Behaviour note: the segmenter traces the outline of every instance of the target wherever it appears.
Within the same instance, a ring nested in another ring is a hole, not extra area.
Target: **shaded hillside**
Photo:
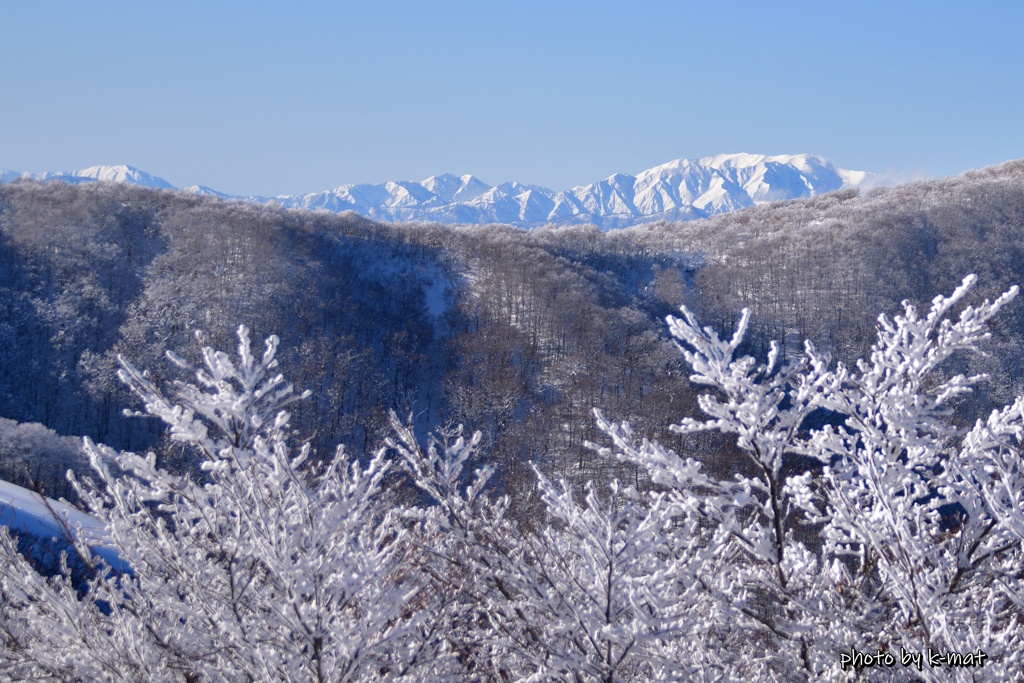
[[[337,405],[316,406],[309,420],[328,426],[344,441],[366,443],[376,423],[369,415],[392,398],[433,383],[432,366],[418,358],[434,341],[434,325],[424,304],[424,289],[446,273],[429,247],[408,242],[395,232],[356,221],[334,220],[327,230],[312,217],[107,184],[84,187],[20,184],[4,189],[0,196],[4,302],[0,414],[22,421],[39,421],[65,434],[83,434],[124,447],[138,448],[151,441],[153,433],[119,413],[127,403],[113,376],[116,354],[158,369],[163,348],[192,348],[191,335],[200,328],[214,341],[229,340],[236,325],[244,321],[258,334],[280,334],[292,372],[301,381],[327,389]]]
[[[664,338],[660,317],[671,308],[646,287],[661,268],[659,258],[585,229],[578,232],[587,238],[567,250],[520,231],[497,227],[466,229],[375,224],[356,217],[291,211],[111,184],[71,185],[18,182],[0,188],[0,302],[0,415],[19,422],[37,422],[66,435],[86,435],[120,448],[144,449],[157,442],[155,425],[121,414],[132,402],[114,378],[118,354],[155,372],[174,370],[161,357],[164,349],[197,350],[194,333],[202,329],[207,344],[229,347],[238,323],[249,325],[255,336],[280,335],[282,364],[297,386],[314,388],[316,399],[296,408],[295,428],[324,450],[339,442],[361,454],[379,443],[389,410],[412,414],[423,431],[456,420],[485,430],[492,457],[514,464],[504,470],[512,483],[528,459],[591,472],[585,440],[592,436],[591,408],[597,404],[646,426],[664,424],[687,395],[674,352]],[[170,464],[184,455],[168,447]]]
[[[966,273],[977,273],[980,283],[976,298],[991,297],[1024,280],[1024,161],[1017,161],[943,180],[917,183],[867,193],[839,192],[808,200],[766,205],[700,222],[637,227],[623,232],[657,252],[683,248],[701,256],[705,263],[696,276],[694,297],[704,321],[720,329],[730,327],[740,307],[753,308],[756,343],[763,345],[770,339],[786,340],[788,351],[798,350],[801,339],[811,339],[844,361],[863,355],[873,341],[878,311],[895,314],[904,298],[924,307],[936,294],[952,292]],[[993,352],[985,369],[994,374],[990,388],[1008,396],[1020,389],[1024,357],[1019,335],[1024,326],[1024,313],[1018,303],[1004,314],[994,331]]]
[[[770,339],[784,340],[787,353],[799,352],[806,337],[841,360],[863,355],[873,339],[877,312],[896,313],[903,298],[925,305],[937,292],[950,292],[968,271],[980,275],[980,296],[988,296],[1024,279],[1024,162],[1015,162],[954,178],[867,193],[837,192],[808,200],[771,204],[688,224],[664,223],[605,233],[589,226],[526,231],[503,226],[388,225],[348,215],[291,211],[114,184],[67,185],[20,182],[0,187],[0,418],[42,424],[62,435],[87,435],[120,448],[143,449],[157,444],[156,426],[120,413],[132,401],[114,379],[117,354],[158,373],[174,370],[160,357],[164,349],[197,350],[194,333],[203,330],[208,345],[230,348],[237,324],[246,323],[257,338],[277,333],[285,374],[317,397],[296,409],[294,426],[323,450],[339,442],[361,454],[380,443],[389,409],[413,415],[421,432],[456,422],[484,431],[487,457],[501,463],[505,485],[527,487],[526,464],[531,460],[577,481],[613,475],[607,462],[599,462],[584,443],[597,437],[590,412],[595,406],[676,448],[705,454],[705,460],[728,470],[722,442],[683,440],[665,428],[693,410],[692,391],[662,322],[682,302],[698,312],[703,323],[729,332],[744,305],[755,311],[747,350],[763,355]],[[964,369],[991,372],[993,380],[976,400],[985,405],[1019,391],[1024,360],[1020,337],[1024,316],[1013,306],[994,330],[993,355]],[[187,455],[167,447],[168,463],[187,466]]]

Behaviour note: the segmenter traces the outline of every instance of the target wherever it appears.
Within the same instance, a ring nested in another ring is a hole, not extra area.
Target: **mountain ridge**
[[[348,184],[307,194],[270,197],[230,195],[198,184],[178,189],[165,180],[129,165],[95,166],[79,171],[59,173],[32,173],[0,171],[0,183],[24,179],[48,182],[121,182],[159,189],[176,190],[256,203],[277,204],[281,207],[335,212],[352,211],[368,218],[391,222],[425,221],[443,223],[504,223],[528,227],[590,223],[608,229],[661,220],[683,221],[704,218],[767,202],[811,197],[834,190],[861,187],[873,174],[837,168],[824,158],[812,154],[772,155],[738,153],[670,161],[635,174],[617,173],[595,182],[560,191],[513,181],[491,186],[472,175],[437,174],[422,181],[392,181],[376,184]]]

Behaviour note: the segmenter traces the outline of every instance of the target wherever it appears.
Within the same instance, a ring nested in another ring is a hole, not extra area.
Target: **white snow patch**
[[[80,539],[114,567],[121,563],[118,553],[109,543],[109,537],[102,522],[67,503],[43,497],[39,494],[6,481],[0,480],[0,525],[7,527],[13,531],[25,533],[44,539],[60,539],[65,537],[67,530],[79,535]]]

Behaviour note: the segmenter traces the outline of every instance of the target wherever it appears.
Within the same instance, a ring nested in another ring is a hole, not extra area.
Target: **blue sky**
[[[1024,156],[1024,2],[982,2],[571,2],[115,2],[0,2],[0,169],[31,171],[71,170],[98,164],[130,163],[179,185],[202,184],[230,193],[272,195],[320,190],[346,183],[418,180],[443,172],[471,173],[491,184],[514,179],[560,190],[620,172],[633,173],[672,159],[735,152],[820,154],[842,167],[901,176],[944,176]]]

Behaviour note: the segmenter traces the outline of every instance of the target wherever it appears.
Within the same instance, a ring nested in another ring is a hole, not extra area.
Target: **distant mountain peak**
[[[0,181],[7,182],[20,178],[43,181],[57,181],[73,183],[88,182],[109,182],[124,183],[157,189],[178,189],[162,178],[154,176],[130,165],[121,164],[119,165],[99,165],[76,171],[64,172],[24,173],[0,172]]]
[[[133,166],[121,164],[122,165],[104,165],[90,167],[79,171],[75,171],[68,174],[76,178],[104,182],[118,182],[160,189],[177,189],[167,181],[162,178],[151,175]],[[51,179],[60,180],[60,174]]]
[[[870,173],[837,168],[824,158],[813,154],[777,155],[730,153],[696,159],[676,159],[632,175],[618,172],[600,181],[556,193],[548,188],[511,181],[492,187],[472,175],[440,174],[419,182],[394,181],[378,184],[343,185],[334,189],[294,196],[262,197],[234,197],[203,186],[184,188],[191,193],[299,208],[337,212],[351,211],[377,220],[455,223],[507,223],[529,227],[550,224],[592,223],[608,229],[657,220],[693,220],[765,202],[808,197],[843,188],[858,188],[870,178]],[[74,172],[33,174],[0,171],[0,183],[26,178],[44,181],[85,182],[119,182],[160,189],[176,189],[165,180],[128,165],[96,166]]]

